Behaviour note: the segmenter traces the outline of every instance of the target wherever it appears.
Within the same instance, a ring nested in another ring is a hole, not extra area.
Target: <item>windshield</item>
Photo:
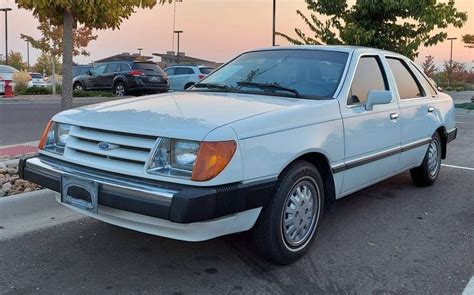
[[[216,91],[216,90],[254,93],[268,95],[280,95],[307,98],[329,98],[333,96],[340,82],[348,57],[348,53],[332,51],[291,49],[293,50],[271,50],[246,53],[238,57],[197,84],[192,90],[199,91]]]

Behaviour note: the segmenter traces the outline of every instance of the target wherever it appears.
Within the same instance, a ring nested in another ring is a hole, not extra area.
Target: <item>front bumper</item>
[[[237,218],[247,220],[236,227],[231,225],[233,232],[248,230],[253,226],[260,211],[272,193],[275,181],[270,181],[248,184],[236,184],[213,187],[202,187],[188,186],[141,179],[89,168],[41,155],[20,160],[19,173],[20,177],[57,192],[61,191],[61,180],[63,175],[71,175],[94,181],[98,184],[98,214],[84,210],[72,208],[83,213],[110,223],[144,232],[186,240],[196,240],[168,235],[158,228],[184,228],[189,229],[204,222],[215,225],[216,221],[226,220],[235,224]],[[221,235],[229,233],[229,224],[225,224],[226,229]],[[140,228],[138,220],[146,221]],[[155,224],[155,232],[149,229]],[[215,231],[212,237],[218,236]]]

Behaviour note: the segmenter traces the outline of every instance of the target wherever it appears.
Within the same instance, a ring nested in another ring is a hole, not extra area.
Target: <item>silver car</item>
[[[177,65],[169,67],[164,70],[168,76],[170,84],[170,89],[177,91],[185,90],[189,88],[198,82],[203,79],[215,69],[205,66],[183,65]]]

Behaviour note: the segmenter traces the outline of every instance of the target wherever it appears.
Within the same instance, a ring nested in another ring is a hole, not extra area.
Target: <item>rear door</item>
[[[399,101],[400,109],[400,116],[402,127],[402,152],[398,169],[402,170],[420,165],[432,136],[436,125],[436,110],[431,98],[431,94],[422,85],[415,74],[416,70],[407,62],[401,58],[393,56],[385,56],[389,65],[397,86],[396,91]]]
[[[99,80],[100,76],[104,73],[107,64],[100,64],[95,67],[93,67],[90,71],[90,75],[88,75],[84,78],[84,82],[86,89],[96,89],[100,88]]]
[[[173,82],[174,84],[173,89],[180,90],[184,90],[187,83],[189,82],[193,82],[193,80],[195,73],[192,67],[176,67],[175,70],[173,78]]]
[[[399,112],[398,101],[394,98],[390,104],[374,105],[373,110],[365,110],[369,90],[391,90],[392,87],[386,75],[386,64],[381,56],[376,54],[359,56],[350,89],[349,96],[345,105],[341,105],[341,113],[343,118],[345,138],[345,168],[342,194],[345,195],[376,182],[393,174],[396,170],[400,155],[401,131],[400,121],[396,117]]]

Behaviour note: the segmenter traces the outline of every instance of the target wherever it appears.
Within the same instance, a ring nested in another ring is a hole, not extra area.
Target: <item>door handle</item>
[[[434,107],[429,107],[428,110],[429,113],[435,112],[433,111],[435,110]]]
[[[397,113],[392,113],[391,112],[390,117],[391,120],[395,120],[399,118],[399,114]]]

